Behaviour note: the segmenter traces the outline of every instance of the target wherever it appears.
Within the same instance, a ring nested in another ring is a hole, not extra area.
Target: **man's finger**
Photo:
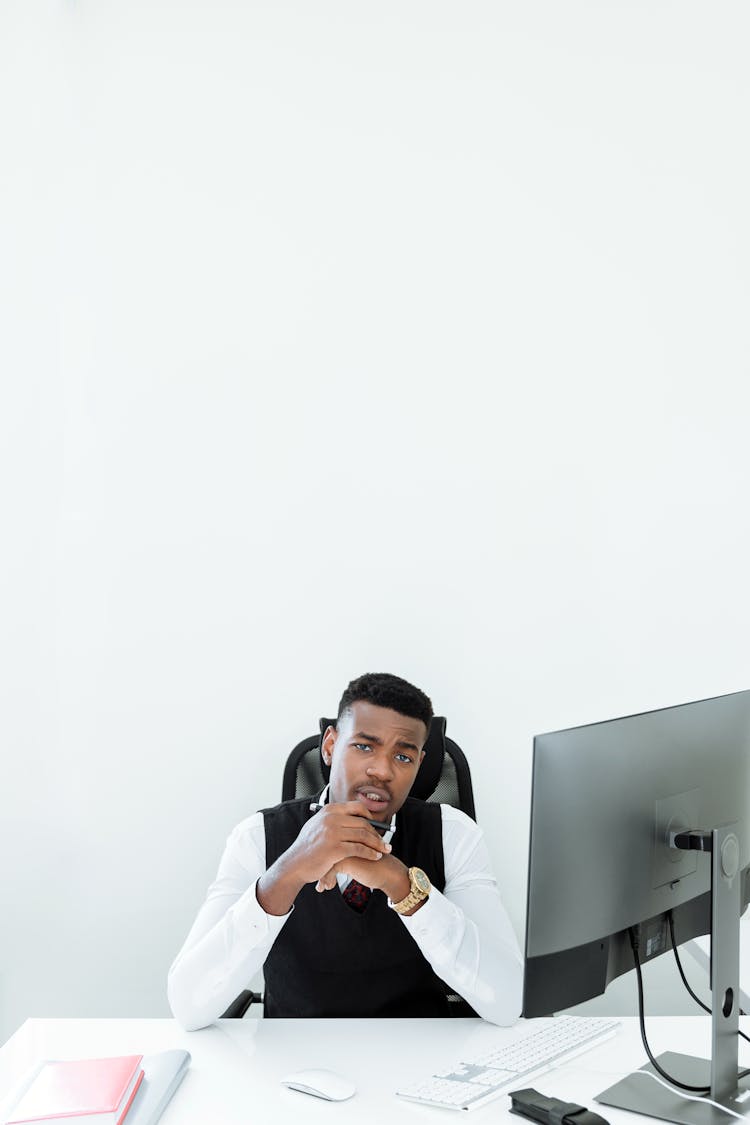
[[[321,876],[316,884],[316,891],[321,892],[333,889],[336,884],[337,867],[335,864],[325,875]]]
[[[384,842],[382,838],[375,829],[362,825],[361,821],[352,826],[349,825],[345,826],[347,840],[353,843],[356,840],[362,840],[374,849],[388,852],[392,850],[391,845]]]
[[[359,801],[350,801],[331,804],[325,806],[326,809],[333,810],[353,816],[355,816],[369,820],[374,818],[369,810]]]
[[[383,858],[383,852],[367,845],[350,842],[343,842],[339,849],[339,860],[346,860],[347,858],[358,857],[364,859],[370,862],[374,862]]]

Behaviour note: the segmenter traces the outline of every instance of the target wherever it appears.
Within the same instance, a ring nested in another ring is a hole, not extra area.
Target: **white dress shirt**
[[[499,894],[481,829],[465,814],[449,805],[440,805],[446,885],[442,893],[434,887],[425,903],[411,916],[398,915],[436,974],[490,1022],[506,1026],[518,1019],[522,1001],[522,963],[515,935]],[[168,972],[168,998],[174,1016],[188,1031],[204,1027],[220,1017],[260,970],[274,942],[292,912],[282,916],[267,915],[256,898],[256,883],[266,869],[264,814],[257,813],[241,822],[230,835],[215,879],[182,948]]]

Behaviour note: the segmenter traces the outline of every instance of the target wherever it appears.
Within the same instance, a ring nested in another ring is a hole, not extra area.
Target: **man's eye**
[[[413,762],[413,758],[409,755],[402,753],[396,755],[399,760],[409,763]]]
[[[357,749],[365,751],[368,751],[372,748],[368,744],[360,743],[355,743],[354,746]]]

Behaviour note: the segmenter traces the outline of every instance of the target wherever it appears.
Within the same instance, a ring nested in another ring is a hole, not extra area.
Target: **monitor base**
[[[683,1125],[729,1125],[730,1116],[703,1100],[694,1101],[670,1091],[656,1081],[639,1076],[641,1072],[657,1074],[652,1065],[648,1064],[594,1097],[597,1102]],[[679,1080],[695,1086],[710,1086],[710,1063],[708,1059],[670,1052],[666,1052],[656,1058],[662,1068]],[[735,1113],[750,1116],[750,1075],[739,1082],[736,1092],[722,1103]]]

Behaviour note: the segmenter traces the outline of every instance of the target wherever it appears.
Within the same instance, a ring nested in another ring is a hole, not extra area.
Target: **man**
[[[468,1001],[478,1014],[495,1023],[510,1024],[521,1010],[521,961],[512,928],[499,896],[480,828],[459,810],[410,798],[432,717],[432,705],[424,692],[391,674],[367,674],[351,682],[341,698],[336,725],[325,732],[321,753],[330,770],[330,782],[319,797],[288,801],[247,818],[231,833],[217,876],[182,949],[169,971],[168,992],[173,1014],[189,1030],[205,1026],[220,1016],[262,966],[265,979],[265,1014],[272,1017],[425,1016],[447,1014],[444,982]]]

